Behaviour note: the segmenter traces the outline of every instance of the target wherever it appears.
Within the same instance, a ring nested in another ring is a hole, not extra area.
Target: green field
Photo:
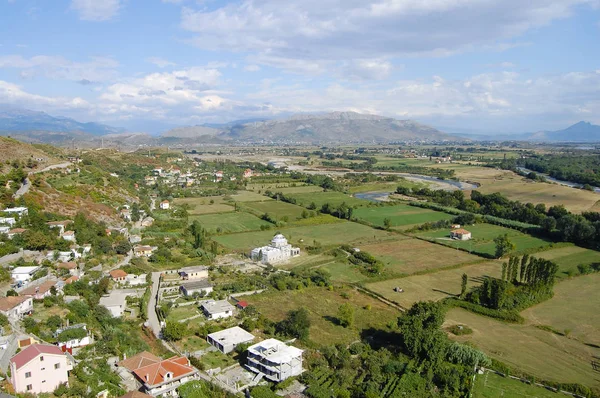
[[[487,276],[496,277],[500,277],[501,273],[501,262],[494,260],[471,265],[466,265],[456,269],[443,270],[436,272],[393,279],[367,284],[367,288],[404,307],[408,308],[417,301],[438,300],[451,296],[460,295],[461,283],[461,277],[465,272],[468,276],[468,287],[470,288],[480,284],[483,277]],[[395,286],[404,289],[404,293],[394,292]]]
[[[234,207],[227,204],[223,203],[223,197],[219,196],[213,196],[211,197],[183,198],[174,199],[174,205],[187,205],[191,208],[187,211],[191,215],[199,215],[206,214],[230,212],[234,211]]]
[[[209,214],[189,217],[189,222],[199,221],[203,228],[212,234],[219,233],[234,233],[260,230],[261,226],[272,226],[272,224],[246,212],[229,212],[231,213],[213,214]]]
[[[504,377],[488,370],[485,374],[476,376],[475,385],[472,392],[474,398],[494,398],[525,397],[548,398],[567,397],[567,395],[558,394],[541,387],[525,383],[508,377]]]
[[[600,302],[600,273],[595,273],[566,280],[554,285],[554,298],[523,311],[521,315],[531,324],[549,326],[562,333],[568,331],[570,337],[589,343],[600,346],[600,312],[597,307]]]
[[[576,340],[565,337],[540,329],[528,324],[510,324],[475,314],[459,308],[454,308],[447,312],[445,326],[460,324],[465,325],[472,329],[474,333],[463,336],[451,336],[452,339],[462,342],[470,342],[491,357],[499,360],[512,367],[519,369],[540,379],[566,383],[579,383],[592,387],[600,388],[600,380],[599,373],[593,370],[591,363],[594,357],[600,357],[600,349],[586,345]]]
[[[299,205],[307,207],[313,202],[319,210],[323,204],[328,203],[333,206],[338,206],[344,202],[351,207],[368,205],[370,202],[352,197],[352,196],[339,192],[334,192],[330,191],[328,192],[306,193],[294,194],[288,195],[295,199]]]
[[[309,311],[311,321],[310,334],[309,338],[317,343],[322,345],[341,344],[347,344],[360,339],[360,332],[365,329],[373,328],[380,329],[386,329],[387,322],[396,322],[400,312],[377,300],[350,288],[337,288],[333,291],[324,288],[312,287],[301,290],[287,291],[271,291],[247,297],[247,301],[273,322],[283,320],[289,311],[304,307]],[[350,303],[355,309],[355,324],[347,329],[336,323],[338,308],[345,303]],[[348,299],[341,296],[342,291],[348,295]],[[365,308],[368,304],[370,309]]]
[[[583,264],[590,264],[600,262],[600,252],[575,246],[568,246],[542,252],[534,256],[552,261],[559,265],[559,271],[557,275],[560,278],[566,278],[568,274],[577,275],[579,271],[578,271],[577,266]]]
[[[384,219],[390,219],[392,227],[399,227],[451,219],[455,217],[446,213],[421,208],[407,205],[394,205],[396,206],[374,207],[365,207],[354,210],[353,216],[357,218],[362,219],[378,226],[384,226]]]
[[[373,229],[367,226],[346,221],[332,224],[326,224],[313,226],[291,227],[282,228],[278,230],[260,231],[249,233],[241,233],[214,237],[214,240],[229,249],[246,251],[256,247],[263,246],[269,243],[275,233],[278,231],[284,234],[292,244],[311,245],[316,241],[325,246],[333,245],[350,244],[365,244],[384,239],[391,235],[387,232]]]
[[[307,193],[316,192],[321,192],[324,190],[322,188],[317,186],[311,185],[304,185],[298,184],[295,186],[289,183],[258,183],[254,184],[248,184],[245,189],[255,192],[259,191],[263,193],[268,190],[275,192],[281,192],[285,194]]]
[[[449,230],[439,230],[426,232],[417,234],[417,236],[454,248],[461,248],[468,251],[485,256],[494,256],[495,252],[495,245],[492,239],[504,234],[508,234],[510,241],[516,245],[515,253],[535,250],[549,245],[552,243],[542,239],[531,236],[515,230],[499,226],[484,223],[466,227],[472,234],[472,239],[467,241],[452,240],[449,236]]]
[[[394,274],[412,274],[428,270],[453,266],[481,261],[481,258],[471,254],[414,238],[400,237],[396,240],[362,246],[359,248],[373,255],[384,263],[386,272]]]
[[[266,202],[247,202],[243,205],[261,214],[267,213],[278,221],[283,221],[287,222],[302,218],[303,212],[308,212],[305,208],[280,201],[270,201]]]
[[[230,196],[233,201],[238,202],[251,202],[268,201],[272,201],[272,199],[263,195],[254,192],[248,191],[238,191],[238,193]]]

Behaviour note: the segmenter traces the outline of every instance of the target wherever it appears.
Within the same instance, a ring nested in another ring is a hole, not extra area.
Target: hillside
[[[0,159],[2,159],[0,166],[0,173],[7,173],[12,166],[10,165],[16,161],[20,163],[27,172],[39,170],[51,165],[56,164],[61,162],[62,151],[56,148],[43,145],[30,145],[14,139],[6,137],[0,137]]]
[[[317,143],[334,142],[357,143],[384,143],[398,141],[428,141],[451,140],[451,136],[428,126],[420,124],[411,120],[399,120],[382,116],[363,114],[352,112],[335,112],[321,115],[296,115],[287,119],[245,123],[226,127],[220,131],[204,127],[187,127],[171,130],[161,136],[189,140],[209,137],[229,141],[254,142],[296,143]]]

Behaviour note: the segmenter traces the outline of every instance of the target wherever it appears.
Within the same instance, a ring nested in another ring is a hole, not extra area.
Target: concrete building
[[[32,280],[35,273],[42,268],[39,266],[28,266],[24,267],[18,267],[14,268],[11,272],[11,278],[17,282],[22,282],[26,283]]]
[[[15,236],[20,235],[27,231],[27,229],[21,228],[13,228],[15,229],[10,229],[7,235],[8,235],[8,238],[12,240]]]
[[[134,248],[134,255],[137,257],[150,257],[155,249],[154,247],[142,245],[136,245]]]
[[[0,312],[6,316],[14,320],[18,320],[27,314],[31,314],[33,311],[33,298],[29,297],[19,296],[0,297]]]
[[[28,215],[28,208],[24,207],[17,207],[13,208],[7,208],[2,211],[10,215],[17,215],[21,217],[22,216]]]
[[[119,283],[124,283],[128,275],[125,271],[120,269],[115,269],[117,270],[113,270],[109,273],[113,281]]]
[[[74,242],[76,242],[75,232],[73,231],[67,231],[63,233],[62,238],[67,241]]]
[[[200,293],[198,294],[204,293],[205,295],[210,293],[213,291],[213,287],[207,278],[204,279],[196,280],[182,283],[180,286],[180,289],[183,295],[187,296],[191,296],[195,293]]]
[[[51,295],[53,286],[56,290],[57,281],[52,281],[48,280],[38,285],[30,286],[23,290],[19,292],[19,296],[30,297],[36,300],[40,300]]]
[[[122,316],[127,306],[127,302],[126,300],[128,296],[139,296],[134,290],[114,290],[108,295],[100,298],[99,304],[106,307],[111,313],[113,317],[118,317]]]
[[[452,239],[463,240],[470,240],[472,237],[471,232],[468,231],[464,229],[455,229],[450,232],[450,235]]]
[[[178,270],[179,275],[181,276],[182,280],[191,280],[204,279],[208,278],[208,267],[204,266],[191,266],[189,267],[185,267]]]
[[[0,234],[4,234],[8,235],[11,229],[10,226],[0,226]]]
[[[266,378],[274,382],[280,382],[290,377],[299,375],[303,372],[302,365],[302,357],[303,351],[297,348],[288,345],[276,339],[268,339],[248,347],[247,366],[250,370],[259,374],[263,374]]]
[[[69,220],[64,220],[66,221],[62,221],[48,222],[47,225],[52,229],[58,229],[61,236],[65,233],[66,229],[67,226],[73,222]]]
[[[233,315],[235,308],[227,300],[211,301],[204,302],[201,306],[201,308],[208,319],[212,320],[231,317]]]
[[[212,333],[207,336],[207,342],[215,347],[221,352],[226,354],[232,352],[238,345],[250,343],[254,340],[254,336],[238,326],[236,326],[231,328]]]
[[[15,225],[13,224],[16,224],[16,219],[14,218],[10,218],[0,217],[0,224],[5,225],[7,225],[11,227]]]
[[[252,260],[261,262],[264,264],[274,264],[287,261],[291,258],[300,255],[300,249],[292,247],[292,246],[282,234],[279,234],[274,236],[269,246],[265,246],[253,249],[251,252],[250,256]]]
[[[168,200],[165,200],[161,202],[159,206],[161,210],[166,210],[170,209],[170,204]]]
[[[58,339],[57,346],[64,352],[68,352],[72,354],[72,349],[81,347],[86,346],[92,343],[92,339],[87,329],[86,324],[77,324],[57,329],[55,333],[54,332],[54,337]],[[64,332],[70,330],[76,330],[81,329],[85,332],[85,336],[81,337],[68,338],[64,338],[65,334],[61,334]]]
[[[77,275],[78,273],[78,267],[77,263],[73,262],[63,262],[58,265],[57,268],[60,269],[68,270],[69,274],[73,276]]]
[[[18,393],[28,393],[32,394],[51,393],[61,384],[68,384],[68,371],[73,368],[67,357],[57,346],[45,344],[34,344],[29,346],[11,358],[10,362],[11,378],[12,385]]]

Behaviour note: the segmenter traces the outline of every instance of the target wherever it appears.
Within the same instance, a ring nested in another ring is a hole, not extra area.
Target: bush
[[[468,335],[473,333],[472,329],[465,325],[453,325],[447,328],[447,330],[451,333],[457,336]]]
[[[443,303],[449,307],[459,307],[475,313],[481,315],[490,317],[511,323],[523,323],[524,319],[519,313],[515,311],[505,310],[496,310],[484,307],[480,305],[465,301],[463,301],[451,298],[446,299]]]

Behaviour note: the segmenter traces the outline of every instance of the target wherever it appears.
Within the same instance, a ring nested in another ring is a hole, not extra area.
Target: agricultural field
[[[464,252],[421,240],[407,237],[400,237],[396,240],[362,246],[359,248],[373,255],[385,264],[385,272],[393,274],[403,274],[408,275],[434,269],[442,268],[471,263],[480,262],[481,258]]]
[[[295,199],[299,205],[306,207],[313,203],[315,204],[317,209],[321,208],[323,204],[328,203],[333,206],[338,206],[344,202],[349,206],[354,207],[367,205],[371,202],[359,199],[358,199],[340,192],[328,191],[330,192],[311,193],[291,194],[289,196]]]
[[[254,184],[247,184],[246,189],[250,191],[263,193],[268,190],[275,192],[281,192],[285,194],[306,193],[318,192],[322,192],[324,190],[322,188],[317,186],[299,183],[301,184],[292,183],[294,184],[286,183],[258,183]]]
[[[477,190],[485,194],[500,192],[512,200],[516,200],[526,203],[545,203],[547,207],[562,204],[572,212],[578,213],[591,210],[593,207],[596,212],[600,207],[600,195],[596,193],[554,184],[533,181],[520,176],[510,171],[481,167],[472,167],[456,171],[456,176],[462,180],[476,182],[482,184]]]
[[[408,205],[396,205],[394,206],[372,207],[365,207],[354,210],[353,216],[366,221],[377,226],[384,226],[384,221],[386,218],[390,219],[392,228],[397,227],[406,227],[425,223],[451,219],[455,217],[449,214],[428,209],[421,208]]]
[[[379,240],[388,238],[391,235],[387,232],[379,230],[375,230],[367,226],[362,225],[345,221],[332,224],[326,224],[313,226],[291,227],[282,228],[278,230],[260,231],[249,233],[241,233],[214,237],[214,240],[228,249],[242,251],[246,251],[256,247],[263,246],[269,243],[276,232],[280,232],[285,235],[289,242],[296,245],[312,245],[315,240],[324,246],[347,244],[352,244],[357,245],[375,242]]]
[[[568,332],[569,337],[588,343],[600,346],[600,311],[598,311],[598,303],[600,303],[600,274],[596,273],[569,279],[556,284],[554,288],[554,298],[523,311],[521,315],[527,319],[528,324],[548,326],[562,333]]]
[[[273,199],[257,193],[249,191],[238,191],[238,193],[230,196],[233,201],[238,202],[255,202],[272,201]]]
[[[447,312],[445,326],[458,324],[465,325],[473,330],[472,334],[461,336],[452,336],[452,339],[462,342],[470,342],[491,357],[499,360],[511,366],[542,379],[558,382],[579,383],[593,387],[600,387],[600,378],[598,372],[593,370],[591,363],[593,357],[600,357],[600,349],[586,345],[578,341],[543,330],[530,325],[508,324],[491,318],[478,315],[459,308],[454,308]]]
[[[208,214],[188,217],[190,222],[199,221],[203,228],[212,234],[245,232],[250,231],[260,230],[262,226],[271,228],[272,224],[246,212],[229,212],[231,213],[212,214]]]
[[[600,252],[575,246],[568,246],[541,252],[535,255],[535,257],[543,258],[554,262],[559,266],[559,270],[557,274],[557,278],[566,278],[570,275],[578,275],[578,265],[588,265],[594,263],[600,262]]]
[[[351,288],[337,288],[331,292],[328,288],[313,287],[305,289],[290,291],[269,291],[258,295],[248,296],[247,301],[258,309],[261,314],[276,322],[283,320],[289,311],[304,307],[309,311],[311,322],[310,339],[320,345],[341,344],[347,344],[360,339],[360,331],[371,328],[384,329],[389,322],[395,323],[400,313],[383,303]],[[338,307],[345,303],[350,303],[355,309],[355,323],[353,327],[345,328],[337,324]],[[342,293],[346,293],[348,298],[342,297]]]
[[[174,205],[179,206],[186,205],[190,207],[187,214],[193,215],[197,215],[230,212],[234,211],[234,207],[224,203],[224,198],[221,196],[214,196],[210,197],[181,198],[174,199]]]
[[[516,247],[515,253],[530,251],[534,251],[550,245],[552,243],[512,229],[500,226],[483,223],[465,227],[472,233],[472,239],[467,241],[454,240],[449,237],[449,230],[445,229],[418,233],[417,236],[454,248],[459,248],[490,258],[495,255],[495,244],[493,241],[496,237],[504,234],[508,234],[510,240]]]
[[[367,288],[400,305],[405,308],[409,308],[414,302],[431,300],[436,301],[450,296],[454,296],[460,294],[461,284],[461,277],[465,272],[468,276],[468,287],[470,288],[480,284],[485,276],[500,277],[501,273],[501,261],[485,261],[479,264],[467,265],[457,268],[399,278],[366,284]],[[403,293],[396,292],[392,289],[399,287],[403,289]]]
[[[282,221],[287,222],[302,218],[302,214],[308,212],[305,208],[284,202],[271,200],[267,202],[247,202],[243,205],[259,213],[263,214],[267,213],[278,221]]]
[[[508,377],[504,377],[493,372],[489,371],[482,375],[477,375],[473,391],[473,398],[493,398],[516,397],[556,398],[562,396],[557,394],[542,387],[528,384]]]

